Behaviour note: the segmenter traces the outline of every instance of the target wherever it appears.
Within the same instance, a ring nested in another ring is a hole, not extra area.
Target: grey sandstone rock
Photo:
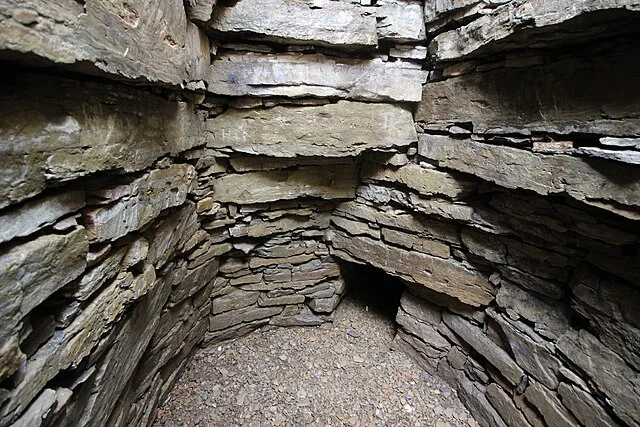
[[[528,326],[524,324],[505,319],[500,315],[491,309],[487,312],[493,320],[497,322],[506,339],[517,364],[521,367],[532,377],[536,379],[550,389],[555,390],[558,386],[558,376],[561,364],[553,353],[553,348],[531,330],[527,330]]]
[[[601,203],[601,207],[617,212],[616,204],[636,208],[640,205],[640,171],[593,162],[586,162],[580,159],[564,155],[548,155],[538,154],[515,148],[490,145],[467,140],[460,141],[446,137],[426,136],[420,135],[419,154],[428,159],[437,161],[440,166],[454,169],[462,172],[471,173],[483,179],[508,188],[517,189],[528,189],[542,195],[565,193],[578,200],[590,202],[596,201]],[[625,177],[623,181],[611,180],[614,175]],[[607,169],[606,175],[600,172]]]
[[[177,164],[164,169],[156,169],[127,185],[122,190],[122,197],[112,204],[107,206],[86,210],[83,217],[87,223],[87,233],[91,241],[97,242],[116,239],[140,228],[155,219],[164,209],[181,205],[185,202],[187,193],[192,190],[195,183],[196,175],[195,169],[191,165]]]
[[[0,218],[0,243],[8,241],[16,237],[23,237],[35,232],[44,227],[53,223],[61,217],[65,215],[76,211],[84,206],[84,193],[80,191],[70,191],[64,193],[48,195],[37,199],[31,200],[3,214]]]
[[[208,21],[211,19],[213,11],[218,0],[189,0],[185,2],[186,13],[189,19],[197,23],[203,23]]]
[[[465,406],[470,409],[478,423],[484,427],[507,427],[504,421],[499,414],[488,401],[483,387],[467,378],[464,373],[453,369],[442,359],[438,365],[438,374],[446,379],[457,389],[458,395]]]
[[[377,28],[378,38],[382,40],[389,39],[396,41],[407,42],[418,42],[426,39],[423,5],[421,1],[407,0],[380,0],[376,2],[375,14],[377,19]]]
[[[248,34],[259,39],[297,44],[329,46],[346,49],[375,48],[377,44],[376,19],[367,9],[345,2],[338,2],[327,0],[307,0],[292,2],[281,0],[240,0],[232,6],[217,5],[208,28],[229,35],[239,35]]]
[[[349,166],[338,165],[336,166],[316,166],[302,167],[297,170],[267,171],[250,172],[242,174],[229,174],[212,180],[214,192],[213,196],[215,200],[224,203],[261,203],[305,197],[314,197],[326,199],[354,198],[357,184],[356,170]]]
[[[440,334],[436,330],[435,326],[421,321],[408,314],[403,310],[398,310],[396,317],[396,322],[407,332],[417,337],[429,346],[441,352],[446,352],[450,350],[451,346],[449,342]]]
[[[439,307],[425,300],[414,295],[408,291],[403,291],[400,301],[400,305],[405,312],[422,322],[430,324],[435,326],[439,325],[442,319],[442,308]]]
[[[531,425],[524,416],[520,410],[516,407],[514,402],[501,387],[494,383],[491,383],[486,389],[486,396],[488,400],[497,411],[508,426],[515,426],[530,427]]]
[[[623,151],[619,150],[607,150],[595,147],[582,147],[574,150],[574,152],[582,156],[599,158],[635,165],[640,165],[640,152],[627,150]]]
[[[431,43],[430,52],[438,61],[459,59],[479,51],[484,47],[500,45],[498,42],[517,32],[535,34],[534,29],[552,26],[558,26],[579,16],[590,12],[617,9],[626,9],[630,11],[640,11],[640,5],[637,1],[615,0],[581,0],[577,2],[573,0],[562,0],[551,2],[544,0],[530,0],[523,2],[508,2],[503,6],[463,27],[440,34]],[[528,43],[535,39],[529,36]],[[575,30],[572,36],[576,37]]]
[[[448,173],[414,164],[408,164],[399,168],[387,167],[371,163],[365,163],[362,168],[360,176],[364,179],[389,182],[401,184],[425,196],[442,195],[454,199],[460,199],[472,192],[475,188],[476,184],[456,177]]]
[[[0,208],[40,193],[48,181],[66,181],[99,171],[121,169],[128,172],[142,170],[164,154],[176,154],[203,142],[204,121],[188,103],[167,101],[159,97],[122,86],[90,83],[61,78],[48,79],[31,73],[3,80],[0,98],[0,109],[7,112],[0,119],[0,139],[3,143],[0,173]]]
[[[337,231],[331,231],[327,234],[332,246],[332,254],[347,261],[354,260],[371,264],[405,280],[422,285],[433,290],[453,297],[466,304],[476,307],[487,304],[493,300],[493,289],[487,279],[478,273],[467,269],[455,261],[443,259],[386,245],[380,245],[379,241],[360,236],[350,236]]]
[[[339,157],[356,155],[367,149],[406,146],[417,140],[411,113],[399,106],[386,104],[374,104],[344,101],[322,106],[298,107],[277,106],[273,108],[249,110],[229,109],[223,114],[207,121],[207,146],[218,149],[228,147],[238,152],[279,157],[312,156]]]
[[[525,394],[526,399],[538,409],[542,415],[547,425],[551,425],[561,427],[576,427],[580,425],[571,414],[562,404],[556,393],[549,390],[537,383],[533,383],[526,389]]]
[[[233,96],[272,96],[305,97],[313,96],[356,100],[361,101],[388,101],[417,102],[421,100],[422,84],[427,77],[422,70],[409,69],[400,67],[398,63],[384,62],[380,59],[336,59],[317,54],[313,55],[291,54],[252,54],[226,53],[218,56],[212,64],[209,80],[210,84],[210,91],[217,94]]]
[[[13,330],[16,320],[26,315],[56,291],[80,275],[86,267],[86,255],[88,251],[88,244],[83,227],[77,227],[70,232],[62,235],[45,235],[21,245],[16,246],[0,253],[0,281],[3,285],[2,293],[12,299],[1,304],[0,318],[5,321],[3,329],[8,332]],[[2,342],[3,359],[7,351],[6,342]],[[10,338],[3,333],[3,341]],[[15,317],[19,313],[21,317]]]
[[[37,351],[35,355],[27,361],[25,372],[25,377],[16,388],[11,391],[11,398],[0,411],[0,416],[3,422],[9,422],[19,414],[46,384],[50,380],[62,370],[71,367],[76,367],[91,351],[98,343],[101,336],[109,331],[115,321],[120,318],[127,306],[147,293],[155,279],[155,271],[152,266],[146,265],[144,273],[134,277],[130,272],[117,278],[98,295],[73,321],[70,326],[60,332],[57,338],[49,341]]]
[[[529,321],[534,323],[534,330],[544,337],[551,339],[558,339],[569,327],[569,311],[567,307],[557,303],[553,304],[527,292],[519,287],[507,281],[502,281],[500,288],[496,296],[496,301],[498,305],[506,310],[508,315],[516,320],[521,316]]]
[[[322,313],[327,314],[332,313],[339,303],[341,298],[340,295],[334,295],[328,298],[314,298],[309,301],[308,305],[314,313]]]
[[[639,397],[638,391],[640,387],[640,376],[621,357],[605,346],[595,337],[585,330],[578,331],[571,329],[564,334],[557,343],[558,350],[585,372],[598,388],[610,401],[613,412],[629,425],[636,426],[640,425],[640,415],[637,410],[636,403]]]
[[[236,310],[211,316],[209,320],[209,331],[212,332],[220,331],[243,323],[247,323],[274,316],[282,312],[283,308],[282,306],[277,306],[259,307],[255,305]]]
[[[187,20],[182,0],[134,0],[127,2],[107,0],[84,5],[73,0],[10,0],[0,5],[0,50],[10,50],[26,54],[31,53],[51,62],[75,66],[71,69],[86,70],[86,64],[90,64],[92,73],[106,73],[114,77],[176,85],[192,81],[202,80],[206,77],[208,62],[209,42],[196,26]]]
[[[561,383],[558,389],[562,402],[585,427],[613,427],[618,425],[607,413],[601,405],[589,394],[577,386]]]
[[[636,134],[640,119],[637,115],[640,91],[637,87],[630,88],[626,82],[636,81],[637,77],[629,73],[638,66],[640,49],[635,48],[627,50],[613,50],[603,56],[587,60],[567,58],[544,65],[516,69],[502,68],[484,72],[478,72],[424,85],[422,99],[415,115],[416,121],[425,122],[425,127],[445,131],[450,126],[459,123],[472,124],[474,133],[508,134],[513,133],[551,132],[566,135],[576,132],[625,137]],[[606,86],[595,82],[607,81]]]
[[[472,325],[461,317],[444,312],[443,317],[445,324],[451,328],[463,341],[471,346],[489,362],[499,370],[500,374],[506,378],[512,386],[518,384],[524,374],[523,370],[513,361],[508,353],[499,347],[484,334],[481,329]]]
[[[230,293],[213,299],[212,308],[212,314],[216,315],[217,314],[232,310],[236,310],[256,303],[260,294],[257,292],[249,292],[238,289]]]

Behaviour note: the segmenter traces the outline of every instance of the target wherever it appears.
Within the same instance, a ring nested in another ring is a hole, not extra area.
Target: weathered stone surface
[[[24,379],[16,388],[11,391],[10,399],[0,411],[3,422],[9,421],[15,418],[48,382],[61,370],[77,366],[91,351],[98,342],[101,336],[109,331],[115,321],[120,317],[127,306],[147,293],[155,279],[155,271],[152,266],[146,265],[143,273],[135,277],[130,273],[125,274],[117,278],[96,297],[73,321],[70,326],[58,333],[57,339],[51,340],[39,349],[34,356],[27,361]]]
[[[632,11],[640,11],[640,5],[637,1],[613,0],[585,0],[578,2],[571,0],[563,0],[551,2],[544,0],[532,0],[525,2],[506,2],[507,4],[461,28],[440,34],[431,42],[430,51],[435,60],[450,60],[463,58],[490,45],[495,49],[496,42],[502,41],[517,32],[521,36],[528,34],[527,43],[532,43],[535,38],[535,29],[559,25],[583,14],[600,10],[625,9]],[[562,32],[558,31],[558,37],[563,36]],[[578,36],[574,30],[572,37]]]
[[[440,166],[476,175],[483,179],[511,189],[528,189],[542,195],[565,193],[580,201],[599,201],[605,209],[610,205],[619,204],[636,208],[640,207],[640,170],[625,168],[599,160],[594,159],[589,162],[573,157],[562,155],[543,155],[515,148],[490,145],[467,140],[460,141],[445,137],[420,135],[419,153],[427,159],[437,161]],[[616,209],[612,206],[608,209]]]
[[[574,150],[575,153],[588,157],[593,157],[636,165],[640,164],[640,151],[631,151],[607,150],[596,147],[582,147]]]
[[[443,319],[445,324],[451,328],[463,341],[467,343],[499,370],[500,374],[504,376],[509,381],[511,385],[517,385],[524,374],[523,370],[512,360],[508,353],[499,347],[484,334],[480,328],[472,326],[469,322],[458,316],[443,312]]]
[[[417,140],[411,113],[399,106],[386,104],[373,104],[344,101],[334,104],[306,107],[288,107],[282,106],[266,109],[246,110],[230,109],[216,118],[207,121],[207,146],[213,148],[223,148],[228,147],[240,152],[278,157],[313,156],[339,157],[356,155],[367,149],[405,146]]]
[[[185,2],[185,6],[188,18],[195,22],[205,22],[211,19],[214,8],[218,0],[189,0]]]
[[[203,58],[208,58],[209,46],[207,38],[186,17],[182,0],[163,1],[159,0],[122,2],[110,0],[102,0],[96,3],[83,4],[72,0],[46,0],[30,1],[10,0],[0,5],[0,49],[34,55],[53,62],[73,66],[72,69],[85,69],[88,63],[91,67],[89,71],[106,73],[117,77],[176,85],[205,78],[208,64]]]
[[[452,345],[439,333],[434,325],[422,322],[407,313],[403,310],[398,310],[396,317],[396,322],[403,327],[405,331],[419,338],[429,346],[442,352],[448,352]]]
[[[327,0],[308,0],[292,2],[281,0],[240,0],[232,6],[217,5],[209,25],[211,29],[222,33],[243,35],[248,34],[260,39],[291,44],[311,44],[349,49],[377,47],[376,18],[367,9],[345,2],[338,2]]]
[[[630,286],[616,279],[607,279],[585,268],[581,268],[577,272],[576,279],[572,286],[573,299],[572,306],[578,313],[588,319],[594,331],[598,333],[601,341],[621,356],[628,363],[640,371],[640,344],[638,340],[640,333],[640,314],[636,308],[640,297],[640,291],[635,287]]]
[[[247,226],[235,227],[230,230],[231,235],[235,237],[262,237],[280,233],[287,232],[298,229],[313,229],[324,230],[328,228],[331,216],[329,212],[315,212],[311,215],[288,215],[273,221],[264,220],[260,218],[254,219]],[[322,232],[317,233],[322,235]]]
[[[461,231],[461,238],[464,245],[472,254],[476,255],[496,264],[507,264],[507,247],[497,236],[468,228],[463,228]]]
[[[317,156],[313,157],[298,157],[290,158],[259,156],[245,156],[241,157],[234,157],[228,160],[235,172],[243,172],[259,170],[267,170],[284,169],[293,167],[306,166],[333,165],[343,164],[344,165],[351,165],[355,166],[354,160],[350,158],[341,158],[321,157]]]
[[[384,241],[390,243],[438,257],[446,259],[450,257],[450,247],[447,245],[438,241],[418,236],[389,229],[382,229],[382,237]]]
[[[5,286],[10,286],[20,290],[21,312],[24,316],[54,292],[80,275],[86,267],[86,255],[88,251],[88,245],[83,227],[77,227],[66,235],[46,235],[24,244],[3,252],[0,256],[0,282]]]
[[[566,408],[562,404],[555,393],[550,391],[540,384],[534,383],[529,385],[525,392],[526,399],[536,407],[542,415],[548,426],[571,427],[576,427],[580,425],[577,422]]]
[[[383,211],[358,201],[348,201],[340,204],[334,212],[337,214],[359,218],[371,223],[380,225],[386,228],[391,227],[405,232],[423,236],[427,236],[439,240],[456,244],[460,244],[457,227],[449,223],[430,220],[414,212],[397,209],[386,209]],[[358,196],[362,196],[362,190],[370,186],[360,186],[358,189]],[[385,204],[389,200],[380,202]]]
[[[520,323],[507,320],[491,309],[487,312],[493,320],[498,323],[517,364],[521,367],[532,377],[536,379],[550,389],[555,390],[558,386],[558,374],[561,366],[559,361],[555,356],[547,343],[533,332],[527,325]]]
[[[251,306],[236,310],[227,312],[211,316],[209,320],[209,330],[213,332],[221,330],[244,323],[251,322],[269,317],[274,316],[282,312],[283,308],[282,306],[259,307],[255,306]]]
[[[332,313],[339,303],[341,299],[340,295],[334,295],[328,298],[315,298],[308,302],[308,306],[310,307],[313,312],[319,313],[323,313],[327,314]]]
[[[518,410],[513,401],[501,387],[494,383],[491,383],[486,389],[486,397],[488,400],[497,411],[508,426],[515,426],[530,427],[531,425],[526,419],[520,410]]]
[[[277,326],[289,327],[290,326],[318,326],[331,320],[330,316],[315,314],[305,305],[299,313],[295,314],[284,315],[287,309],[283,310],[283,314],[273,317],[269,320],[269,324]]]
[[[87,210],[84,214],[84,218],[87,223],[87,234],[90,240],[96,242],[116,239],[140,228],[155,219],[164,209],[183,204],[189,191],[191,191],[195,183],[196,173],[193,166],[184,164],[174,164],[165,169],[155,169],[122,188],[116,189],[122,197],[112,204],[107,206]]]
[[[403,291],[400,301],[400,305],[405,312],[422,322],[430,324],[435,326],[439,325],[442,319],[442,309],[427,301],[414,295],[408,291]]]
[[[347,99],[363,101],[390,101],[419,102],[421,98],[422,84],[427,78],[422,70],[403,68],[396,63],[384,62],[380,59],[334,59],[323,55],[281,54],[272,54],[268,55],[252,54],[227,53],[217,57],[211,66],[210,83],[210,91],[217,94],[233,96],[272,96],[305,97],[312,96]]]
[[[62,193],[50,195],[27,202],[3,214],[0,218],[0,243],[8,241],[16,237],[21,237],[26,236],[44,227],[53,223],[62,216],[76,211],[84,206],[84,193],[76,190]]]
[[[518,320],[521,316],[529,321],[534,323],[534,330],[543,336],[550,339],[558,339],[569,327],[569,311],[567,307],[557,303],[553,304],[527,292],[519,287],[507,281],[502,281],[500,288],[497,293],[496,300],[499,306],[504,308],[512,319]]]
[[[375,14],[377,19],[377,31],[379,39],[388,39],[403,42],[417,42],[425,40],[426,36],[423,5],[421,1],[407,0],[380,0],[376,2]]]
[[[589,394],[580,388],[574,385],[568,385],[562,382],[558,389],[563,404],[568,407],[577,420],[586,427],[613,427],[618,425],[606,412],[602,406]]]
[[[596,385],[610,400],[613,412],[629,425],[640,426],[640,413],[638,413],[636,404],[640,398],[640,375],[635,371],[618,355],[598,341],[598,339],[585,330],[576,331],[572,329],[566,332],[560,339],[557,344],[559,351],[580,368],[591,378]]]
[[[489,402],[486,397],[484,387],[475,383],[467,378],[464,373],[451,368],[444,358],[438,365],[438,374],[450,383],[453,387],[457,388],[458,396],[465,405],[471,412],[480,425],[489,427],[507,427],[502,418]]]
[[[631,83],[639,80],[632,70],[637,68],[640,61],[640,50],[635,49],[615,51],[603,57],[577,60],[567,59],[547,65],[515,69],[504,68],[486,72],[478,72],[438,82],[426,84],[423,89],[423,97],[415,116],[416,121],[424,121],[429,128],[444,130],[457,123],[471,123],[475,133],[511,133],[548,132],[561,134],[580,133],[591,133],[618,136],[636,135],[640,119],[640,85]]]
[[[450,13],[457,10],[467,8],[478,3],[483,3],[479,0],[425,0],[425,19],[430,23],[442,15]]]
[[[446,260],[421,253],[409,251],[385,245],[366,237],[358,236],[352,237],[340,232],[332,230],[326,234],[332,245],[332,254],[347,260],[356,260],[369,263],[405,280],[423,285],[433,290],[453,297],[468,305],[479,306],[488,304],[493,298],[493,289],[488,280],[478,273],[474,272],[451,260]]]
[[[120,328],[114,345],[102,361],[98,364],[98,368],[92,384],[88,383],[84,387],[97,391],[90,400],[89,406],[80,405],[82,416],[80,424],[88,425],[94,423],[102,426],[107,420],[117,402],[120,395],[134,373],[158,325],[162,307],[165,303],[171,291],[170,281],[154,280],[156,275],[148,275],[153,285],[149,285],[149,291],[135,307]],[[153,267],[149,271],[153,271]]]
[[[415,191],[425,196],[442,195],[454,199],[461,198],[469,194],[476,188],[476,184],[471,182],[459,179],[446,172],[413,164],[408,164],[399,168],[391,168],[372,163],[365,163],[362,168],[361,173],[362,178],[371,180],[392,182],[404,185]]]
[[[607,147],[613,147],[628,148],[633,149],[640,150],[640,138],[622,138],[608,137],[600,138],[599,142],[603,145]]]
[[[57,399],[57,395],[55,391],[51,389],[45,389],[29,407],[22,416],[13,423],[12,426],[17,427],[40,427],[46,417],[50,412]]]
[[[312,167],[303,167],[296,170],[270,171],[261,171],[226,175],[212,180],[214,192],[212,197],[217,201],[225,203],[261,203],[307,197],[315,197],[324,199],[355,198],[355,189],[357,185],[357,171],[349,166],[337,165],[339,166]]]
[[[381,239],[381,233],[379,229],[372,228],[366,223],[358,221],[353,221],[343,217],[334,215],[331,218],[331,223],[338,228],[343,230],[352,235],[356,235],[369,236],[375,239]]]
[[[232,310],[236,310],[256,303],[260,294],[257,292],[249,292],[238,289],[230,293],[213,299],[212,304],[212,314],[217,314]]]
[[[176,154],[203,142],[204,122],[191,106],[182,102],[173,102],[122,86],[89,83],[60,78],[46,78],[29,73],[2,80],[0,92],[0,109],[6,112],[0,119],[0,184],[0,208],[42,192],[47,181],[66,181],[98,171],[114,169],[122,169],[129,172],[143,169],[165,154]]]
[[[154,264],[158,268],[166,264],[174,255],[176,250],[186,243],[194,234],[198,228],[197,217],[195,210],[195,204],[187,200],[183,206],[172,211],[166,216],[154,221],[147,231],[145,232],[145,236],[150,243],[147,258],[147,262]]]

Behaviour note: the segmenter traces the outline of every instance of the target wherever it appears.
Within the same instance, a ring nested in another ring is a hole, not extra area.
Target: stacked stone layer
[[[195,0],[157,3],[101,1],[7,2],[0,6],[0,55],[9,73],[2,83],[0,130],[0,425],[148,425],[196,347],[235,338],[263,326],[311,326],[327,322],[346,291],[341,262],[368,263],[406,283],[396,320],[399,326],[396,342],[427,370],[448,380],[482,426],[638,426],[640,320],[636,314],[640,298],[640,135],[637,25],[640,6],[637,1],[373,1]]]

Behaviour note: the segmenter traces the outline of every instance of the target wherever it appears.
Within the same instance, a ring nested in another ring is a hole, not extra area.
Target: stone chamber
[[[196,348],[241,336],[262,326],[318,325],[329,321],[345,290],[343,261],[379,269],[403,282],[395,342],[426,370],[447,380],[481,426],[640,426],[640,0],[0,0],[0,112],[0,426],[147,426]]]

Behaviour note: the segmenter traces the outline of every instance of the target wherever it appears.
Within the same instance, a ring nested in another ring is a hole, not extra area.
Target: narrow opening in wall
[[[404,285],[402,281],[389,275],[382,270],[372,266],[348,263],[341,263],[341,270],[346,282],[347,289],[345,298],[350,299],[357,306],[366,311],[370,310],[385,318],[394,320],[399,306],[400,298],[404,289]]]

